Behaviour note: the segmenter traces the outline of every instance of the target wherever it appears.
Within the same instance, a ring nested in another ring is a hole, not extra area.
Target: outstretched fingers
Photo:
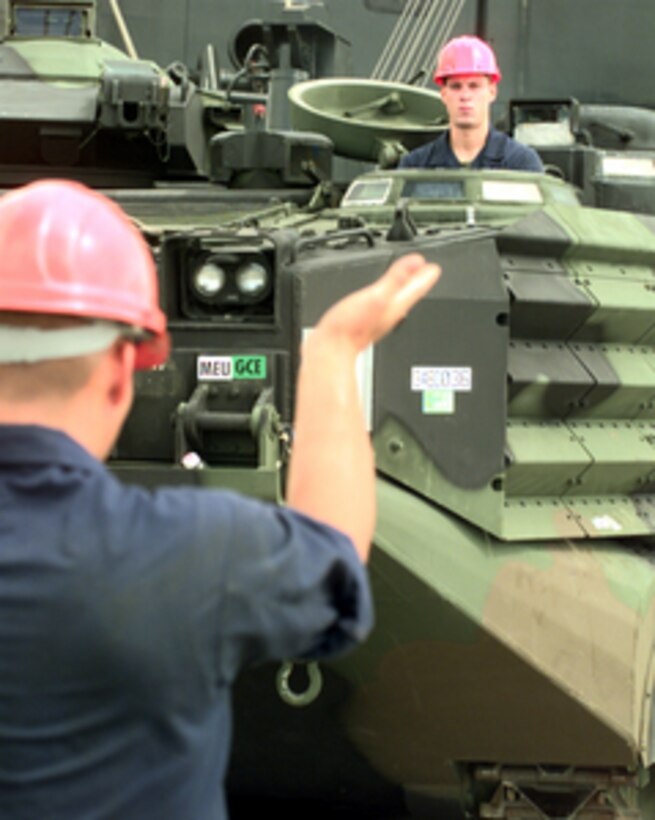
[[[419,254],[410,254],[396,260],[382,277],[372,286],[375,301],[379,309],[377,325],[372,342],[383,336],[404,318],[415,305],[437,282],[441,274],[440,265],[429,263]]]
[[[317,328],[332,338],[334,342],[338,340],[345,341],[358,351],[379,340],[393,328],[431,288],[439,278],[441,271],[439,265],[426,263],[420,254],[410,254],[396,260],[382,276],[372,284],[345,297],[332,307],[322,318]]]

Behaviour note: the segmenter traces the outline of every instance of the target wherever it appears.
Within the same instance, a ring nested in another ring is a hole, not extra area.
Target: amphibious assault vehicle
[[[655,685],[655,567],[652,550],[655,525],[655,219],[582,206],[567,183],[544,174],[376,170],[355,179],[336,208],[323,172],[331,149],[376,161],[444,126],[437,97],[388,83],[298,86],[291,95],[299,134],[322,130],[316,137],[252,136],[221,120],[206,141],[207,166],[187,160],[157,167],[169,184],[113,194],[139,222],[154,251],[173,342],[172,357],[163,367],[137,375],[135,406],[110,462],[120,477],[152,486],[169,483],[233,487],[270,500],[282,500],[285,463],[292,443],[294,386],[302,338],[336,298],[374,279],[396,257],[414,249],[443,265],[442,281],[392,336],[362,357],[358,373],[378,465],[379,519],[370,569],[378,617],[373,637],[357,652],[327,665],[288,663],[245,673],[235,692],[236,738],[229,786],[233,794],[326,800],[394,817],[406,810],[446,818],[649,820],[655,813],[649,774],[655,762],[652,698]],[[54,144],[113,132],[111,138],[130,146],[122,119],[134,109],[143,151],[152,152],[150,127],[174,116],[158,68],[139,68],[134,84],[112,83],[112,66],[94,86],[94,124],[60,126]],[[283,155],[272,176],[247,166],[262,145],[277,145]],[[51,154],[31,155],[19,168],[62,172],[63,147]],[[285,194],[295,169],[318,186],[300,202]],[[434,106],[427,121],[416,123],[409,114],[420,94]],[[285,183],[257,199],[247,186],[265,178]],[[50,125],[42,125],[39,152],[48,144]],[[231,116],[231,103],[218,96],[222,115]],[[104,154],[86,167],[104,171]],[[31,12],[54,4],[24,2]],[[21,119],[17,97],[11,126]],[[107,148],[109,162],[123,150]],[[187,184],[202,175],[201,189]]]
[[[444,266],[443,280],[392,336],[362,358],[359,373],[379,470],[379,519],[371,568],[378,624],[367,645],[343,660],[323,665],[290,663],[245,674],[237,688],[235,753],[230,785],[233,793],[339,801],[391,814],[424,808],[433,816],[497,818],[649,818],[648,784],[655,747],[650,707],[654,685],[655,565],[652,559],[655,389],[654,353],[655,219],[580,206],[572,187],[551,176],[509,172],[378,170],[355,178],[338,208],[300,207],[286,203],[182,231],[154,216],[142,221],[157,246],[163,297],[175,347],[167,366],[139,377],[135,407],[115,454],[114,468],[127,480],[235,486],[267,498],[279,497],[291,430],[299,345],[323,311],[342,295],[374,279],[395,257],[414,249]],[[375,151],[390,106],[362,103],[359,122],[312,102],[330,84],[294,87],[291,96],[299,120],[318,111],[339,151],[357,133]],[[396,89],[354,84],[358,95],[385,101]]]

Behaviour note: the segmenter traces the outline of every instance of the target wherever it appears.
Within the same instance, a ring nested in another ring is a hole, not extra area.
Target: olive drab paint
[[[158,65],[96,38],[117,25],[90,0],[78,0],[89,21],[67,37],[6,35],[2,41],[0,181],[5,188],[48,173],[106,188],[148,238],[173,346],[166,365],[137,373],[134,404],[110,463],[119,478],[152,487],[175,484],[229,488],[283,502],[283,479],[293,436],[293,412],[302,336],[337,299],[374,280],[396,256],[415,250],[444,268],[440,282],[390,337],[371,350],[359,375],[378,471],[378,523],[370,568],[378,625],[363,649],[311,671],[321,684],[310,691],[296,666],[248,671],[235,686],[235,748],[228,786],[237,793],[301,797],[377,808],[401,816],[428,803],[432,817],[569,817],[578,820],[652,820],[653,804],[655,646],[655,248],[654,123],[649,82],[651,0],[624,0],[620,32],[608,0],[532,2],[489,11],[489,36],[504,73],[501,92],[520,99],[508,123],[528,138],[557,140],[538,149],[581,193],[555,176],[497,171],[394,170],[399,154],[445,129],[444,106],[436,91],[370,80],[342,79],[345,38],[324,21],[356,18],[367,42],[353,42],[358,60],[380,50],[369,33],[387,31],[404,3],[376,0],[330,0],[305,11],[252,0],[263,20],[242,20],[243,8],[224,10],[210,40],[219,45],[236,29],[230,48],[185,55],[175,53],[175,27],[165,25],[172,0],[135,16],[144,55],[167,53]],[[628,87],[606,52],[611,41],[614,55],[639,55],[645,70]],[[188,19],[189,43],[205,43],[208,20]],[[334,162],[333,153],[380,166],[369,172]],[[550,31],[568,42],[553,73]],[[579,50],[591,16],[606,33]],[[270,275],[258,293],[247,275],[253,264]],[[596,49],[612,75],[604,77],[587,63]],[[245,60],[252,46],[269,48],[268,59]],[[6,22],[15,0],[1,0]],[[266,129],[286,116],[288,129]],[[321,767],[306,749],[321,748]]]
[[[655,530],[653,499],[655,400],[655,304],[650,296],[655,266],[655,219],[581,207],[564,181],[543,175],[514,172],[376,171],[352,184],[375,184],[382,194],[373,201],[350,196],[339,210],[277,209],[259,220],[261,248],[271,243],[276,289],[270,318],[228,319],[212,333],[207,321],[188,320],[174,359],[184,373],[174,401],[190,404],[189,434],[195,434],[194,419],[237,431],[240,407],[245,430],[273,394],[283,421],[292,421],[291,386],[303,334],[336,299],[374,280],[390,259],[412,248],[443,267],[442,279],[389,338],[376,346],[366,384],[378,474],[379,520],[370,568],[379,624],[366,648],[334,664],[320,664],[323,688],[311,705],[322,741],[341,749],[333,763],[348,783],[349,800],[389,799],[424,783],[441,811],[456,814],[461,772],[479,784],[480,808],[503,801],[502,783],[510,781],[520,807],[541,790],[544,807],[554,791],[563,806],[580,793],[577,784],[622,808],[621,820],[638,798],[640,771],[653,763],[651,699],[655,678],[655,567],[643,547]],[[274,789],[284,780],[281,765],[303,773],[307,762],[288,741],[290,720],[305,737],[303,710],[289,707],[266,674],[254,672],[242,677],[236,692],[237,739],[230,783],[238,792],[250,788],[243,772],[257,770],[257,789]],[[239,460],[258,460],[248,433],[200,434],[206,467],[195,474],[203,484],[234,481]],[[191,237],[181,246],[178,238],[163,255],[171,282],[186,274],[179,263],[207,240]],[[273,425],[257,441],[269,469],[276,464]],[[408,205],[410,221],[401,202],[407,185],[437,194]],[[221,229],[221,253],[238,255],[241,235]],[[146,408],[127,422],[133,439],[154,417]],[[254,739],[263,726],[279,754],[273,759]],[[558,766],[559,779],[538,773],[536,759]],[[266,357],[266,380],[252,377],[261,365],[243,351]],[[240,487],[257,493],[260,467]],[[333,783],[328,775],[313,791],[326,797]],[[387,239],[399,223],[403,240]],[[251,377],[236,379],[236,362]]]

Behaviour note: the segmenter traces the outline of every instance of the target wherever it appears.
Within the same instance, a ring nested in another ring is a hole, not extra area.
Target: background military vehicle
[[[518,11],[509,4],[495,5],[491,16],[486,0],[373,0],[314,2],[303,0],[244,0],[237,8],[221,7],[221,26],[214,30],[205,23],[215,14],[208,0],[193,0],[183,9],[164,0],[150,11],[123,0],[124,15],[116,0],[39,3],[35,0],[3,0],[0,16],[5,31],[0,53],[3,80],[0,113],[5,138],[0,156],[0,184],[12,185],[41,174],[75,176],[100,187],[145,187],[163,179],[211,179],[227,186],[257,189],[306,187],[330,176],[344,184],[360,169],[339,160],[330,170],[330,146],[315,137],[296,135],[292,144],[285,95],[289,86],[301,79],[355,74],[389,81],[422,83],[429,87],[435,43],[451,29],[476,30],[495,44],[505,73],[495,114],[523,139],[534,143],[547,163],[580,189],[584,203],[652,213],[654,198],[652,95],[646,72],[632,72],[627,84],[611,56],[648,54],[648,26],[640,24],[652,14],[645,0],[627,0],[619,31],[602,11],[608,0],[581,0],[574,11],[560,0],[527,0]],[[556,38],[565,45],[553,71],[551,48],[558,19],[567,19]],[[592,13],[596,20],[594,41],[586,37],[586,22]],[[286,131],[284,138],[263,135],[263,130]],[[270,88],[274,101],[263,114],[263,104]],[[139,61],[135,42],[150,59]],[[238,133],[244,125],[251,128],[248,138]],[[222,135],[210,151],[209,139]]]
[[[125,480],[237,487],[260,497],[279,498],[292,431],[293,390],[301,340],[324,309],[341,295],[373,279],[395,257],[415,248],[444,266],[443,280],[395,334],[360,361],[360,383],[378,460],[380,515],[371,570],[379,621],[372,639],[356,653],[333,664],[263,668],[244,676],[236,692],[236,742],[231,793],[337,801],[388,816],[424,807],[433,817],[649,819],[655,810],[648,775],[655,753],[652,712],[655,591],[652,556],[655,386],[653,363],[655,226],[650,218],[580,207],[570,187],[547,175],[377,171],[354,179],[340,207],[324,209],[321,194],[306,208],[288,200],[284,187],[236,212],[249,193],[203,182],[203,201],[193,199],[190,185],[113,193],[139,221],[154,249],[174,345],[168,364],[137,376],[135,408],[113,455],[113,467]],[[396,88],[370,85],[363,100],[329,116],[340,127],[348,120],[376,151],[380,119],[397,116]],[[208,141],[209,171],[226,172],[225,148],[237,130],[227,128]],[[240,163],[254,154],[247,134],[234,151],[236,185],[264,178]],[[285,47],[289,39],[273,25],[260,29]],[[301,172],[306,151],[327,144],[319,138],[298,148]],[[277,68],[288,75],[304,69],[289,63]],[[273,176],[285,184],[286,161]],[[257,139],[286,146],[282,136]],[[233,210],[217,206],[222,191]],[[395,5],[370,1],[368,11]],[[245,53],[257,42],[245,37]],[[336,149],[348,152],[331,132]]]
[[[599,207],[655,214],[655,111],[637,106],[582,104],[576,99],[567,100],[513,101],[510,105],[509,127],[516,138],[535,146],[548,170],[559,174],[577,187],[584,203]]]
[[[237,32],[235,47],[241,66],[221,79],[212,47],[205,47],[194,70],[175,60],[165,68],[150,60],[140,59],[117,0],[99,7],[94,0],[1,0],[0,11],[2,34],[0,41],[0,186],[7,187],[45,176],[73,178],[108,191],[135,216],[152,213],[196,225],[208,213],[226,212],[230,215],[264,205],[272,199],[301,203],[309,201],[315,184],[330,177],[332,149],[325,137],[279,131],[286,125],[286,88],[299,78],[338,65],[339,39],[322,25],[292,13],[265,25],[246,24]],[[98,36],[99,11],[110,9],[121,33],[121,49]]]
[[[306,19],[317,20],[353,45],[336,74],[371,78],[402,11],[420,6],[423,11],[435,5],[443,6],[443,16],[452,17],[453,34],[479,32],[492,42],[504,73],[495,114],[502,115],[509,100],[528,97],[536,100],[576,98],[585,103],[654,107],[650,65],[652,50],[652,3],[648,0],[624,0],[619,6],[610,0],[520,0],[478,0],[418,2],[414,0],[326,0],[308,3],[301,0],[241,0],[237,3],[212,0],[161,0],[155,5],[135,0],[120,0],[136,49],[163,66],[179,60],[192,67],[208,41],[214,45],[220,73],[235,70],[231,55],[235,34],[246,22],[282,16],[285,6],[302,8]],[[121,34],[106,2],[99,9],[98,27],[102,38],[121,46]],[[412,64],[401,79],[408,82],[423,66]]]
[[[0,155],[0,184],[19,184],[41,175],[74,177],[97,187],[150,186],[157,179],[178,175],[189,178],[206,175],[206,144],[211,133],[238,124],[241,108],[224,98],[182,81],[172,72],[167,73],[150,61],[137,59],[126,29],[125,33],[131,56],[96,36],[96,0],[63,1],[3,0],[3,32],[0,44],[0,124],[3,134]]]
[[[510,128],[509,110],[519,101],[530,102],[529,111],[523,106],[522,118],[560,124],[558,139],[542,130],[536,145],[548,163],[559,167],[562,174],[581,190],[585,202],[596,206],[653,212],[653,142],[649,123],[655,103],[649,69],[653,14],[651,0],[624,0],[618,18],[614,0],[526,0],[500,0],[492,5],[484,0],[332,0],[308,3],[297,0],[243,0],[238,4],[221,3],[220,9],[212,0],[191,0],[183,7],[175,0],[162,0],[153,10],[122,0],[136,41],[163,65],[180,58],[192,66],[208,38],[207,20],[221,19],[211,38],[223,73],[234,69],[234,36],[245,20],[256,20],[282,14],[283,6],[305,6],[305,16],[326,26],[357,46],[349,53],[342,49],[340,63],[333,73],[407,82],[423,71],[421,83],[429,84],[430,62],[415,47],[415,32],[401,31],[388,55],[392,59],[381,63],[381,55],[401,13],[409,10],[429,36],[432,58],[443,26],[454,25],[454,33],[477,32],[491,41],[499,57],[504,76],[494,114]],[[99,20],[107,37],[117,42],[121,34],[107,12]],[[440,15],[431,29],[427,18],[431,7]],[[547,101],[548,105],[533,106],[534,101]],[[593,20],[593,38],[588,34]]]

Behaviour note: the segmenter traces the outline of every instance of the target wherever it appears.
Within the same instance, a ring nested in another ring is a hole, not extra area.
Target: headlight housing
[[[267,268],[258,261],[251,260],[238,268],[235,275],[236,286],[240,294],[245,298],[251,299],[256,298],[268,288],[269,272]]]
[[[274,317],[274,255],[265,249],[244,247],[213,247],[198,243],[189,250],[184,263],[181,283],[183,288],[182,303],[184,313],[192,318],[206,318],[211,320]]]
[[[198,297],[202,300],[212,300],[218,296],[225,286],[227,277],[224,269],[210,257],[199,265],[193,272],[191,278],[191,287]]]

